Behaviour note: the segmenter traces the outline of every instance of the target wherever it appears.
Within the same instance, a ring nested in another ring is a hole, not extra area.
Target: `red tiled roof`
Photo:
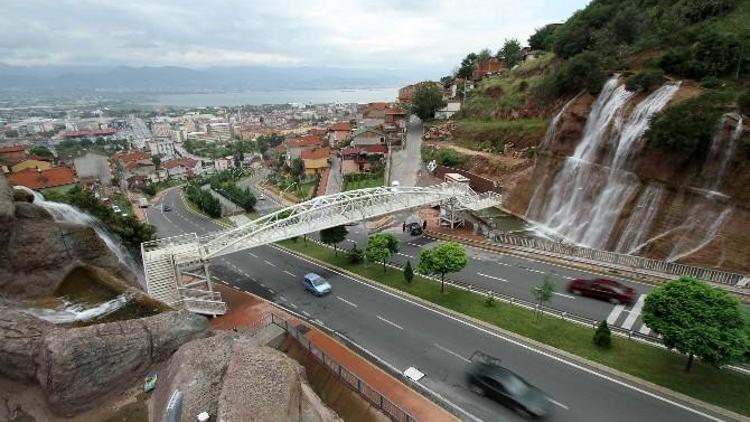
[[[331,130],[339,132],[348,132],[352,130],[352,126],[351,123],[347,122],[338,122],[340,123],[336,123],[331,126]]]
[[[178,159],[174,159],[161,163],[160,168],[165,169],[169,169],[174,168],[178,166],[183,166],[190,169],[194,168],[197,163],[197,161],[193,159],[187,158],[182,158]]]
[[[75,183],[75,172],[70,167],[56,167],[46,170],[28,169],[8,176],[9,182],[13,185],[21,185],[36,190],[47,188],[67,185]]]
[[[106,129],[90,130],[67,131],[63,133],[63,137],[68,138],[72,138],[94,136],[109,136],[115,134],[117,130],[110,128],[104,128]]]
[[[388,152],[388,147],[385,145],[366,145],[362,147],[362,151],[369,154],[387,154]]]
[[[23,152],[26,150],[24,146],[20,145],[12,145],[10,146],[0,147],[0,154],[5,153],[12,153]]]
[[[385,114],[398,115],[405,115],[406,113],[403,109],[397,106],[393,107],[390,107],[385,110]]]
[[[287,143],[288,148],[299,147],[314,146],[319,145],[321,146],[325,144],[325,141],[321,137],[312,135],[308,135],[300,138],[296,138],[290,139]]]
[[[331,153],[331,149],[328,147],[321,148],[310,150],[306,150],[301,152],[301,157],[303,160],[306,159],[314,160],[315,159],[320,159],[329,157]]]
[[[360,153],[360,149],[356,147],[352,146],[350,146],[345,148],[340,151],[341,155],[347,156],[348,155],[355,155]]]
[[[121,153],[117,153],[112,156],[112,161],[120,161],[125,164],[129,162],[147,160],[151,160],[151,154],[147,152],[143,151],[134,151],[136,152]]]

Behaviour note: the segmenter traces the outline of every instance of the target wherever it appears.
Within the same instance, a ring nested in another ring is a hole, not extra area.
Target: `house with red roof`
[[[72,187],[77,183],[76,175],[73,169],[69,167],[62,166],[50,168],[46,170],[38,169],[26,169],[19,172],[8,175],[8,180],[11,185],[18,185],[27,187],[34,190],[40,190],[50,188]]]
[[[321,173],[324,170],[330,168],[329,159],[332,151],[331,147],[325,147],[302,151],[301,153],[301,157],[304,162],[305,174],[308,176]]]
[[[347,142],[351,135],[353,131],[353,125],[349,122],[339,122],[331,125],[328,137],[329,143],[330,146],[335,147]]]
[[[19,145],[12,145],[8,146],[4,146],[0,147],[0,161],[1,161],[7,164],[13,164],[18,162],[22,160],[26,157],[26,147]]]
[[[287,166],[291,166],[292,161],[298,158],[300,158],[303,151],[324,147],[327,143],[322,137],[313,135],[307,135],[301,137],[289,139],[285,142],[287,150],[285,160]]]

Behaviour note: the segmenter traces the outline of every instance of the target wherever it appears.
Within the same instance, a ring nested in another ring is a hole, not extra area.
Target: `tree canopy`
[[[382,262],[384,271],[386,270],[386,265],[388,258],[398,251],[398,239],[391,234],[385,233],[379,233],[369,237],[367,246],[365,251],[365,255],[369,261],[376,262]]]
[[[733,363],[741,360],[750,347],[750,329],[747,313],[741,309],[738,299],[725,291],[693,278],[684,277],[653,290],[646,299],[643,311],[644,322],[655,332],[662,335],[665,347],[673,348],[688,356],[686,371],[690,370],[695,355],[703,361],[716,366]]]
[[[420,273],[431,275],[440,275],[441,281],[441,292],[444,292],[444,280],[445,274],[460,271],[468,264],[468,256],[463,246],[455,242],[443,242],[432,248],[421,251],[417,268]]]
[[[421,120],[428,120],[433,118],[436,111],[447,105],[443,99],[443,93],[439,85],[432,83],[421,83],[417,88],[410,105],[410,111],[418,116]]]
[[[521,44],[517,39],[513,38],[511,39],[506,39],[503,46],[498,53],[498,55],[503,57],[505,63],[508,68],[511,68],[522,61],[523,57]]]
[[[537,29],[534,34],[529,37],[528,41],[529,47],[533,50],[542,50],[547,51],[551,50],[552,46],[553,38],[555,31],[556,25],[550,24]]]
[[[334,247],[335,252],[337,255],[337,246],[341,241],[345,240],[348,233],[346,226],[340,225],[325,229],[320,231],[320,239],[323,243],[335,246]]]
[[[456,76],[461,78],[466,79],[470,78],[476,64],[478,57],[476,53],[469,53],[462,61],[458,70]]]

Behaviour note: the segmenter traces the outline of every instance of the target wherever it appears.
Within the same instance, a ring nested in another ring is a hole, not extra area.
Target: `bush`
[[[221,205],[218,199],[214,198],[208,191],[203,190],[198,186],[194,184],[186,186],[184,189],[186,197],[199,208],[202,212],[206,213],[209,217],[216,218],[221,217]]]
[[[462,155],[451,148],[443,148],[439,149],[429,148],[425,148],[422,153],[424,161],[428,161],[434,160],[439,164],[450,167],[457,167],[461,165],[465,162],[466,156]]]
[[[695,79],[699,79],[709,76],[717,77],[726,75],[736,70],[741,49],[741,42],[736,35],[719,32],[715,30],[706,30],[699,35],[696,42],[689,47],[677,47],[669,49],[663,56],[660,62],[660,67],[668,73]]]
[[[347,254],[347,257],[350,263],[354,264],[358,264],[364,261],[364,252],[363,250],[358,248],[356,244],[353,245],[353,246]]]
[[[745,153],[749,158],[750,156],[750,135],[746,135],[742,140],[742,147]]]
[[[722,80],[714,76],[706,76],[701,79],[700,83],[702,87],[709,89],[716,89],[722,87]]]
[[[536,29],[535,33],[529,37],[528,42],[529,47],[533,50],[541,50],[548,51],[552,48],[552,44],[554,40],[554,35],[556,27],[555,25],[547,25],[543,27]]]
[[[493,294],[491,293],[487,295],[487,296],[485,299],[485,306],[490,307],[494,307],[495,305],[496,299],[495,299]]]
[[[642,91],[649,92],[661,85],[664,81],[664,72],[660,69],[648,69],[640,72],[629,77],[626,82],[626,88],[630,91]]]
[[[592,93],[599,92],[607,77],[603,64],[598,55],[591,51],[586,51],[571,58],[556,69],[546,74],[537,84],[534,88],[534,95],[540,102],[552,98],[576,94],[584,89]]]
[[[681,103],[662,111],[654,118],[650,127],[646,133],[647,141],[649,146],[680,153],[683,157],[688,157],[696,151],[709,145],[716,130],[718,123],[723,111],[714,97],[705,94],[698,97],[686,100]]]
[[[411,264],[410,261],[407,261],[406,265],[403,271],[403,275],[404,279],[407,283],[411,283],[413,280],[414,276],[414,272]]]
[[[602,320],[597,327],[594,333],[593,339],[593,343],[598,347],[603,348],[607,348],[611,347],[611,332],[606,321]]]

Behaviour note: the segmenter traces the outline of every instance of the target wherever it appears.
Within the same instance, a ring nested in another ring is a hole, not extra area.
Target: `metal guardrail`
[[[344,381],[347,386],[358,393],[375,407],[380,410],[394,421],[403,422],[414,422],[418,420],[401,408],[387,397],[372,387],[348,369],[329,356],[322,350],[317,347],[308,339],[292,324],[285,318],[272,312],[263,316],[250,330],[256,331],[271,324],[276,325],[288,332],[302,347],[308,351],[334,373]]]

